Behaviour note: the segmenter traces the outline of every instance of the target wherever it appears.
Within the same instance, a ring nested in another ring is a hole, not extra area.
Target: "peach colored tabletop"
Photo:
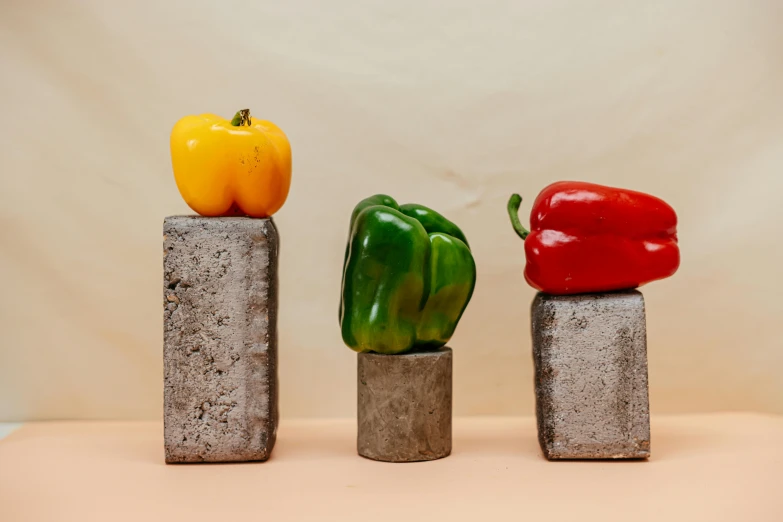
[[[282,422],[272,459],[265,463],[177,465],[163,464],[162,424],[131,422],[61,422],[25,424],[0,441],[0,522],[98,521],[102,522],[199,521],[397,521],[508,520],[555,521],[742,521],[783,522],[783,417],[748,414],[715,414],[695,416],[653,417],[652,458],[646,462],[546,462],[538,451],[534,419],[472,418],[455,421],[453,456],[433,463],[391,464],[365,460],[355,455],[355,423],[351,421],[310,420]]]

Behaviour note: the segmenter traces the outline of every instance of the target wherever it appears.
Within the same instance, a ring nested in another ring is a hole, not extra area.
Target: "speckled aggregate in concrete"
[[[536,402],[539,442],[547,459],[647,458],[650,454],[650,435],[646,343],[646,326],[644,300],[640,292],[634,290],[614,293],[556,296],[539,293],[532,303],[532,323]]]
[[[278,419],[277,366],[277,282],[278,234],[272,219],[230,218],[213,218],[190,216],[175,216],[164,220],[164,269],[163,292],[164,324],[164,434],[166,463],[199,462],[262,461],[269,457],[275,442]]]

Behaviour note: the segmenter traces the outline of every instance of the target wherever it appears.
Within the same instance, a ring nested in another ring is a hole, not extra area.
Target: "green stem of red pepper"
[[[522,199],[519,194],[512,194],[509,200],[507,208],[512,225],[516,233],[524,240],[529,235],[529,231],[523,227],[519,219],[518,212]]]

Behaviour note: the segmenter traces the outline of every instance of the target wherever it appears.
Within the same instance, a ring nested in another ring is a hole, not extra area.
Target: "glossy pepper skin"
[[[443,346],[451,337],[472,295],[476,279],[476,267],[465,236],[458,227],[438,213],[424,206],[412,204],[400,205],[390,196],[376,195],[359,202],[352,213],[344,265],[340,310],[340,324],[345,345],[358,352],[375,352],[383,354],[399,354],[418,349],[428,349]]]
[[[600,292],[634,288],[673,275],[679,267],[680,259],[677,235],[677,218],[673,208],[659,198],[644,193],[583,182],[556,182],[543,189],[533,204],[530,220],[531,228],[529,233],[520,225],[517,213],[521,199],[516,193],[509,202],[508,209],[515,230],[525,241],[526,266],[524,274],[528,284],[542,292],[558,295]]]
[[[170,137],[171,160],[176,183],[182,197],[193,210],[203,216],[245,215],[258,218],[269,217],[281,208],[287,198],[291,181],[291,147],[285,134],[274,123],[250,117],[248,109],[238,112],[232,121],[211,114],[184,117],[175,124]]]

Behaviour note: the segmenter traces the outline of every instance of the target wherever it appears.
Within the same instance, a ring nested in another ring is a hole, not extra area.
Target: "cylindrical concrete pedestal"
[[[449,456],[452,444],[452,350],[445,347],[436,351],[398,355],[383,355],[371,353],[358,353],[358,442],[357,447],[359,455],[371,459],[390,462],[408,462],[433,460]]]
[[[650,454],[650,433],[647,370],[645,310],[643,295],[638,290],[611,293],[557,296],[538,293],[532,304],[532,326],[538,432],[541,447],[547,459],[610,459],[647,458]]]
[[[167,217],[164,223],[164,274],[162,291],[164,319],[164,419],[165,458],[168,463],[194,462],[263,461],[269,457],[275,443],[278,417],[277,366],[277,296],[278,234],[272,219],[255,219],[239,217],[212,218],[196,216]]]

